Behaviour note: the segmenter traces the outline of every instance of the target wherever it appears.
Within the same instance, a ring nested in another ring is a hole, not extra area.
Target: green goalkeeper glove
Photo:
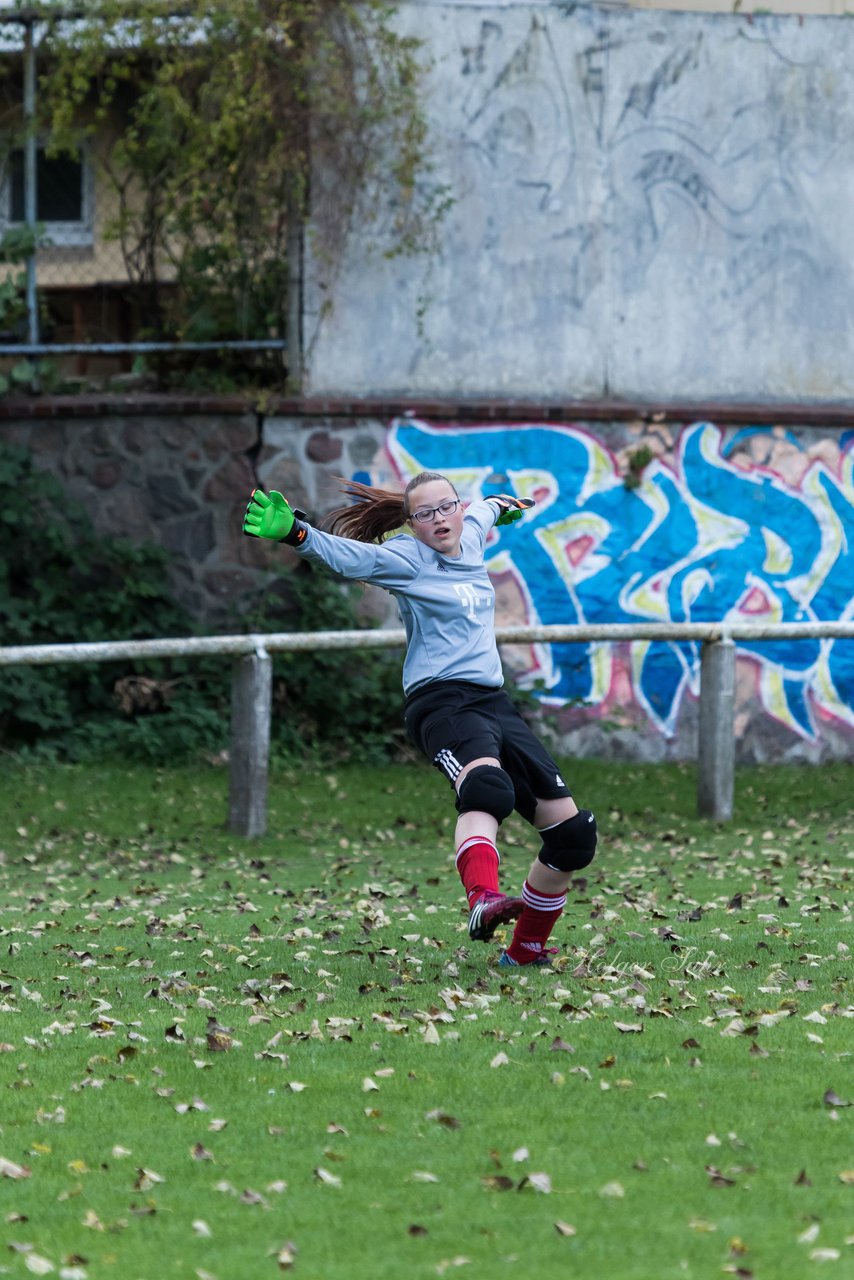
[[[244,518],[242,529],[244,535],[284,542],[297,547],[304,543],[309,527],[297,517],[305,516],[303,512],[293,509],[281,493],[273,490],[268,494],[257,488],[251,494]]]
[[[524,511],[533,507],[536,503],[530,498],[524,498],[520,499],[510,495],[501,494],[499,495],[489,495],[490,499],[499,503],[501,510],[501,514],[496,522],[496,526],[506,526],[520,519]]]

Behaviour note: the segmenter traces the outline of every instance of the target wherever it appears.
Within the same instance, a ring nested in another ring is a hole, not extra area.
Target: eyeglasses
[[[433,522],[437,513],[443,517],[447,517],[454,513],[460,504],[460,499],[454,500],[447,500],[435,508],[426,508],[416,511],[411,514],[411,519],[420,523]]]

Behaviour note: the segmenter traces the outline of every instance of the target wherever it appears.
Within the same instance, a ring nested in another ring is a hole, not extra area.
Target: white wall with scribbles
[[[428,180],[447,184],[455,202],[442,226],[437,253],[413,258],[383,258],[383,210],[370,230],[354,230],[343,264],[331,281],[311,262],[305,297],[306,390],[313,393],[668,399],[826,403],[854,397],[854,239],[850,233],[854,191],[854,25],[840,17],[704,13],[586,7],[536,1],[474,5],[463,0],[425,0],[400,5],[400,30],[420,37],[430,63],[428,104],[435,168]]]

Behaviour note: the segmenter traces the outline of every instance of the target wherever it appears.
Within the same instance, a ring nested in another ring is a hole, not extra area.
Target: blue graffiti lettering
[[[532,425],[467,428],[436,427],[414,420],[396,420],[390,430],[386,448],[404,479],[423,469],[442,471],[471,499],[511,489],[538,502],[507,535],[496,529],[486,548],[492,572],[510,572],[521,584],[529,621],[548,623],[659,621],[716,621],[755,617],[763,620],[794,621],[853,616],[851,549],[854,536],[854,438],[847,440],[840,476],[814,461],[794,488],[767,467],[737,465],[733,459],[742,442],[770,428],[747,428],[724,443],[721,430],[703,422],[683,430],[671,464],[661,458],[648,466],[638,488],[625,487],[615,459],[591,433],[580,428]],[[827,641],[742,642],[738,649],[757,665],[759,694],[766,710],[803,736],[813,738],[815,708],[854,724],[854,661],[843,645]],[[662,733],[673,734],[685,690],[697,689],[700,649],[693,643],[632,644],[633,693],[638,703]],[[540,696],[554,704],[581,701],[594,705],[606,699],[613,675],[610,645],[566,644],[539,648]],[[787,435],[787,445],[798,447],[796,437]]]

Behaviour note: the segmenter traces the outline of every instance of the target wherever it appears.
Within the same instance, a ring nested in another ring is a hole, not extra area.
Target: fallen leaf
[[[488,1175],[481,1177],[481,1184],[485,1189],[492,1190],[506,1191],[514,1189],[515,1184],[513,1180],[505,1175]]]
[[[494,1057],[490,1062],[490,1067],[495,1068],[509,1064],[510,1060],[508,1056],[505,1052],[502,1051],[497,1054]]]
[[[209,1031],[206,1036],[206,1043],[208,1051],[213,1052],[228,1052],[232,1047],[234,1042],[232,1037],[224,1031],[220,1030]]]
[[[191,1225],[197,1237],[207,1239],[212,1238],[212,1232],[208,1224],[203,1219],[194,1219]]]
[[[460,1121],[456,1118],[437,1109],[426,1113],[425,1118],[429,1120],[434,1120],[443,1127],[450,1129],[458,1129],[460,1126]]]
[[[20,1165],[12,1161],[0,1156],[0,1176],[7,1177],[13,1179],[24,1179],[31,1177],[31,1171],[28,1167]]]
[[[642,1033],[644,1029],[642,1024],[638,1023],[624,1023],[616,1020],[613,1025],[620,1032],[624,1034],[635,1033]]]
[[[26,1269],[32,1273],[38,1275],[46,1275],[53,1272],[55,1268],[54,1264],[44,1257],[35,1253],[30,1252],[25,1255],[24,1261]]]
[[[558,1234],[564,1237],[570,1237],[577,1234],[576,1228],[570,1224],[562,1221],[557,1221],[554,1225]]]
[[[339,1177],[331,1173],[327,1170],[321,1167],[314,1168],[314,1176],[323,1184],[334,1187],[342,1187],[342,1181]]]
[[[133,1189],[139,1191],[145,1191],[149,1190],[155,1185],[166,1181],[163,1177],[155,1172],[144,1168],[137,1169],[137,1177],[133,1185]]]
[[[420,1224],[410,1224],[407,1229],[408,1236],[417,1237],[422,1237],[428,1235],[428,1229]]]
[[[823,1096],[823,1104],[829,1107],[849,1107],[851,1103],[842,1099],[833,1089],[828,1089]]]
[[[550,1176],[544,1172],[537,1172],[526,1176],[519,1184],[519,1191],[530,1185],[536,1191],[545,1194],[550,1194],[552,1190],[552,1184]]]
[[[291,1241],[286,1241],[278,1250],[275,1255],[278,1265],[281,1270],[288,1270],[292,1268],[295,1262],[298,1250],[296,1244]]]
[[[625,1194],[625,1190],[622,1184],[617,1181],[613,1181],[604,1185],[599,1191],[599,1195],[604,1198],[624,1198]]]

